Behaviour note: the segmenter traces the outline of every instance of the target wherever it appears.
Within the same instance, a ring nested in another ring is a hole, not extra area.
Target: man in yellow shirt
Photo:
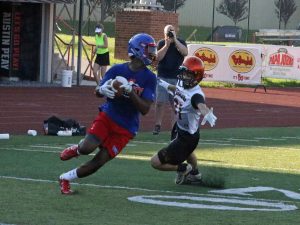
[[[108,46],[108,42],[107,35],[103,32],[104,28],[105,27],[101,24],[100,24],[96,26],[95,31],[95,36],[96,46],[95,51],[96,57],[94,63],[93,70],[93,74],[94,78],[97,83],[98,86],[107,69],[107,66],[110,65],[109,53]]]

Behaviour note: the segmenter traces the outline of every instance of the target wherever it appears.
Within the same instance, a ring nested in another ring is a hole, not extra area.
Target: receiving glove
[[[112,99],[115,97],[115,91],[113,90],[111,85],[112,79],[110,79],[106,81],[103,85],[99,86],[98,90],[100,94]]]
[[[213,113],[213,109],[212,107],[209,111],[204,117],[201,123],[201,125],[203,125],[207,122],[209,122],[209,123],[211,127],[215,126],[215,121],[216,123],[217,118]]]
[[[168,88],[170,84],[167,82],[159,78],[157,78],[157,84],[159,85],[168,91],[169,91]]]

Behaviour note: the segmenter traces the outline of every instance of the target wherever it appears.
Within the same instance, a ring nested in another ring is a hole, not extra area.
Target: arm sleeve
[[[194,109],[198,109],[197,105],[201,103],[205,104],[205,100],[203,96],[200,94],[197,94],[193,95],[191,99],[191,103]]]

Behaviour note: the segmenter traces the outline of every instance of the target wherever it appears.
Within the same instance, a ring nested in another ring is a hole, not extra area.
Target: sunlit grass
[[[283,79],[267,78],[263,78],[261,83],[267,87],[300,87],[300,81],[294,80]],[[95,43],[94,36],[83,36],[83,38],[87,43],[84,42],[83,45],[82,55],[83,59],[91,58],[92,52],[92,47]],[[248,85],[244,85],[226,82],[212,82],[202,81],[200,86],[207,87],[229,87],[229,88],[250,86]],[[115,38],[108,37],[108,42],[110,55],[110,59],[111,65],[124,62],[124,60],[117,59],[114,57],[115,49]],[[55,53],[59,53],[58,45],[64,55],[67,46],[57,39],[56,38],[58,46],[55,44],[55,50],[54,48]],[[69,44],[72,39],[72,35],[61,34],[57,34],[65,43]],[[77,58],[78,52],[78,39],[76,35],[75,40],[74,54]],[[234,43],[229,43],[223,42],[218,44],[236,44]],[[203,42],[201,43],[214,44],[211,42]],[[235,43],[238,44],[249,45],[246,43]]]
[[[83,59],[91,58],[92,54],[92,46],[95,45],[95,41],[94,36],[83,36],[82,39],[86,41],[83,44],[82,55]],[[58,46],[62,53],[66,53],[65,52],[67,48],[67,44],[71,44],[72,37],[71,35],[61,34],[57,34],[66,44],[65,44],[60,41],[61,40],[55,39],[57,40],[57,44],[55,44],[54,52],[59,54]],[[118,63],[124,62],[124,60],[117,59],[116,60],[114,56],[115,50],[115,38],[112,38],[108,37],[108,47],[110,54],[110,61],[112,65]],[[74,53],[77,58],[78,55],[78,40],[77,36],[75,36]]]

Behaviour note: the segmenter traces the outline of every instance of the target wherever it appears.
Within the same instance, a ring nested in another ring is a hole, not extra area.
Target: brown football
[[[112,84],[111,84],[114,90],[115,89],[117,92],[115,94],[116,97],[119,97],[123,95],[124,93],[124,88],[120,87],[123,83],[122,83],[116,79],[115,78],[112,82]]]

